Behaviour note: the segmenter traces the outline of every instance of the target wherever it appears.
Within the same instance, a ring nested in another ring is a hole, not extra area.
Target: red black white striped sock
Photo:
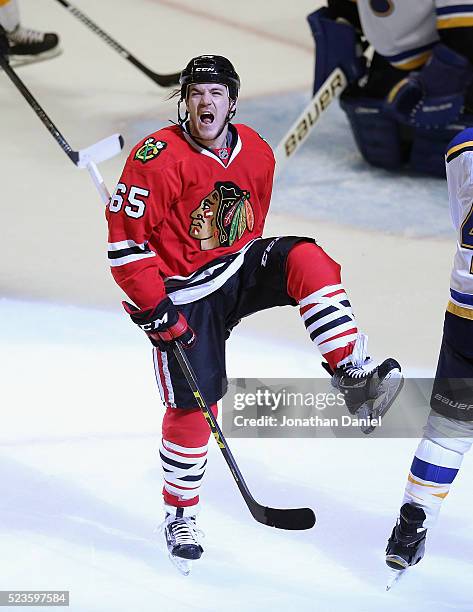
[[[340,362],[344,360],[352,353],[358,334],[358,330],[355,318],[348,297],[342,284],[327,285],[305,297],[299,302],[301,315],[311,339],[317,346],[320,352],[328,362],[331,368],[335,369]]]
[[[192,514],[196,514],[199,500],[199,493],[207,462],[207,445],[200,447],[191,448],[178,445],[163,439],[159,450],[164,476],[164,482],[163,493],[165,504],[172,506],[187,507],[192,506]]]
[[[162,426],[162,440],[160,448],[160,455],[164,476],[163,496],[166,507],[184,507],[186,515],[194,515],[198,512],[199,494],[207,462],[207,446],[210,434],[210,430],[201,409],[192,409],[168,408],[165,413]],[[216,417],[219,412],[216,404],[209,407]]]

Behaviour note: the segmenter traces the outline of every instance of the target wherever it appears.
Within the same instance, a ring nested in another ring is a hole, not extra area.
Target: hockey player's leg
[[[425,541],[427,530],[424,525],[426,516],[422,508],[411,503],[404,503],[400,510],[400,515],[389,539],[386,550],[386,563],[392,570],[403,570],[410,566],[414,565],[422,559],[425,548]]]
[[[393,569],[402,570],[419,562],[423,557],[427,530],[435,524],[443,501],[448,494],[451,486],[460,468],[464,453],[468,451],[472,444],[473,424],[443,417],[432,411],[425,428],[425,434],[418,447],[411,466],[405,491],[400,515],[388,541],[386,552],[386,563]]]
[[[61,53],[58,34],[52,33],[46,33],[26,28],[21,25],[18,7],[17,0],[7,0],[7,2],[0,2],[0,23],[6,30],[10,47],[9,51],[10,63],[13,67],[42,60],[51,58]]]
[[[341,280],[339,265],[334,261],[316,244],[308,242],[300,242],[292,248],[287,259],[287,291],[299,303],[301,315],[310,337],[327,361],[326,369],[332,376],[332,384],[343,393],[348,410],[367,421],[383,415],[393,402],[402,384],[401,369],[399,363],[390,357],[379,364],[370,358],[367,351],[367,337],[359,331],[351,305]],[[375,428],[368,424],[362,431],[369,433]]]
[[[473,359],[471,337],[471,320],[462,318],[446,312],[444,331],[437,369],[431,400],[432,409],[424,430],[424,436],[417,449],[411,466],[405,490],[400,516],[388,542],[386,553],[386,563],[393,568],[402,570],[420,561],[424,553],[426,533],[436,522],[443,502],[459,470],[465,453],[470,449],[473,442],[473,416],[468,408],[471,404],[471,391],[473,383]],[[407,514],[417,519],[416,533],[410,532],[403,516]]]
[[[160,451],[164,480],[163,494],[165,509],[165,517],[163,528],[170,559],[186,576],[190,570],[190,562],[200,558],[203,552],[200,540],[202,534],[196,525],[196,518],[199,511],[199,493],[207,461],[207,447],[210,431],[201,410],[184,410],[177,408],[168,408],[163,419],[163,435]],[[212,409],[215,415],[218,407],[213,405]]]

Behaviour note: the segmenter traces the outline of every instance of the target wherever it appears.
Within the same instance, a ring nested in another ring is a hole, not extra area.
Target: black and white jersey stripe
[[[212,261],[187,277],[175,276],[166,278],[164,282],[167,294],[175,305],[179,305],[193,302],[203,298],[217,290],[234,274],[237,272],[243,263],[245,253],[256,240],[252,240],[238,252]]]
[[[108,243],[108,258],[111,267],[118,267],[128,264],[128,263],[155,256],[155,252],[151,250],[147,242],[141,243],[137,243],[132,240],[126,240],[112,243]]]

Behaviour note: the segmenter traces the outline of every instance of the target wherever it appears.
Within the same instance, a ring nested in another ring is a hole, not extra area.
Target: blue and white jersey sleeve
[[[408,0],[358,0],[357,3],[361,22],[364,33],[377,52],[384,57],[395,67],[406,71],[420,68],[430,56],[433,47],[440,39],[439,30],[473,26],[473,2],[464,0],[416,0],[412,2]]]
[[[451,278],[450,289],[451,297],[447,310],[453,314],[473,320],[473,129],[469,128],[463,131],[454,138],[447,149],[446,160],[446,165],[450,211],[454,227],[457,233],[457,246]]]

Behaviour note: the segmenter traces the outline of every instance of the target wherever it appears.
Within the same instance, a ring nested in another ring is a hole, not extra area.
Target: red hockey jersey
[[[198,145],[184,130],[177,126],[161,129],[139,143],[130,153],[119,182],[106,210],[109,232],[108,256],[114,278],[131,300],[142,309],[155,306],[167,293],[176,304],[191,302],[217,290],[241,265],[244,253],[253,240],[261,236],[270,202],[275,161],[271,148],[255,131],[244,125],[229,126],[234,135],[234,147],[226,164],[211,151]]]

